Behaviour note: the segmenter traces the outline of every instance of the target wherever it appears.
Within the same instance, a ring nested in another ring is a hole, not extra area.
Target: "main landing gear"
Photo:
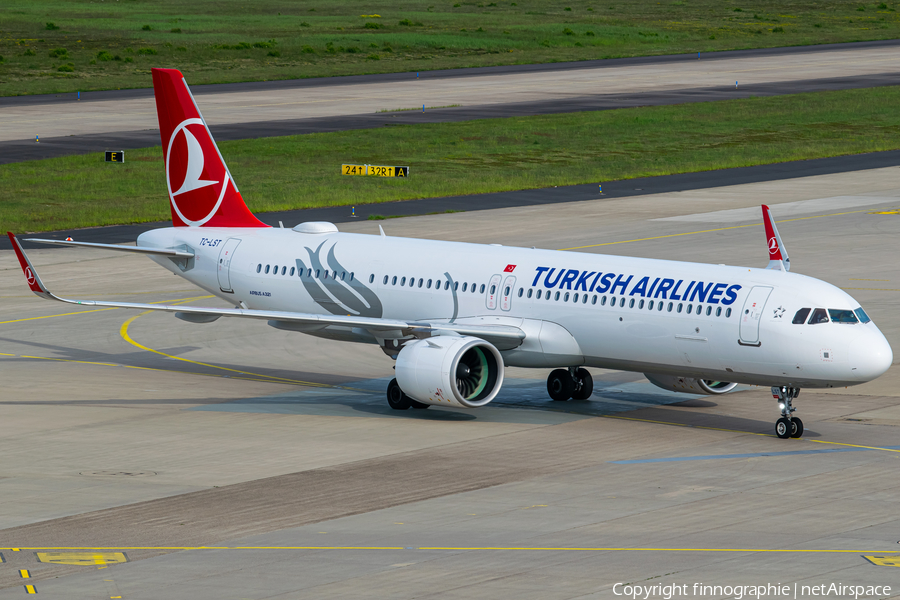
[[[419,409],[427,409],[430,405],[416,401],[404,393],[399,386],[396,379],[392,379],[389,384],[387,390],[387,398],[389,406],[393,409],[398,410],[406,410],[410,408]]]
[[[799,438],[802,436],[804,429],[802,421],[796,417],[792,417],[792,413],[797,409],[792,406],[792,401],[799,396],[800,389],[783,386],[780,387],[774,386],[771,389],[773,397],[778,401],[782,416],[776,422],[775,428],[777,436],[782,439],[793,438]]]
[[[591,374],[584,368],[571,367],[567,369],[557,369],[551,372],[547,381],[547,391],[553,401],[566,401],[570,399],[585,400],[591,396],[593,389],[593,382]]]

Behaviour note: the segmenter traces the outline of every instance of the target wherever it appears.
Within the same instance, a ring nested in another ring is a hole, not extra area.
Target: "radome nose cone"
[[[852,344],[850,353],[851,361],[851,367],[855,367],[853,373],[859,380],[870,381],[885,373],[890,367],[893,361],[893,353],[890,345],[881,332],[876,330],[872,336],[866,336],[866,339],[856,341]]]

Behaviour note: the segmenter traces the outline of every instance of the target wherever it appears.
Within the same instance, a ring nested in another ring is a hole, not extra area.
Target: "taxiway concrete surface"
[[[615,583],[738,585],[833,583],[899,586],[900,533],[900,397],[898,361],[884,377],[858,388],[802,392],[797,405],[808,430],[802,440],[778,440],[771,435],[777,409],[767,389],[751,388],[721,397],[674,396],[655,389],[638,374],[594,370],[596,393],[589,401],[554,404],[541,396],[546,372],[512,369],[501,399],[480,411],[390,411],[381,396],[393,363],[376,348],[324,341],[239,320],[192,326],[167,315],[91,309],[48,302],[29,294],[10,250],[0,253],[0,549],[0,598],[19,598],[26,583],[49,598],[615,598]],[[891,168],[629,197],[407,218],[383,223],[388,234],[758,266],[768,259],[758,208],[761,198],[771,205],[796,271],[827,280],[854,295],[900,352],[900,264],[900,168]],[[215,302],[143,258],[91,250],[32,250],[32,258],[49,288],[67,297]],[[356,221],[340,229],[377,235],[377,223]]]
[[[829,47],[708,55],[706,60],[634,59],[611,65],[545,70],[472,70],[470,76],[439,76],[416,79],[415,74],[365,77],[355,84],[345,80],[305,80],[292,87],[283,85],[224,87],[226,91],[202,93],[201,111],[214,134],[225,140],[340,129],[383,126],[385,122],[443,121],[673,103],[807,91],[896,84],[900,79],[900,65],[895,44],[889,44],[849,45],[844,49]],[[72,97],[67,103],[48,97],[44,103],[28,98],[0,99],[0,138],[5,163],[18,157],[37,158],[97,150],[105,144],[118,144],[117,149],[159,145],[155,103],[152,97],[139,92],[130,96],[79,102]],[[416,115],[390,111],[424,106],[438,110]],[[34,144],[35,136],[41,136],[44,146]]]

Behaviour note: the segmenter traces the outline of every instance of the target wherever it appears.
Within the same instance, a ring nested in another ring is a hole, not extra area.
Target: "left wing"
[[[269,311],[239,308],[191,307],[187,306],[66,299],[55,295],[44,285],[16,237],[7,232],[31,290],[37,295],[43,298],[77,305],[161,311],[174,313],[183,320],[201,323],[214,321],[221,317],[237,317],[313,326],[337,326],[363,328],[380,338],[398,338],[411,335],[421,338],[450,333],[481,338],[493,344],[502,350],[516,348],[525,340],[525,333],[521,328],[504,325],[466,325],[451,323],[435,323],[355,316],[323,315],[282,311]]]
[[[168,257],[185,259],[195,257],[192,252],[174,249],[164,249],[147,247],[97,243],[83,242],[78,242],[70,240],[54,240],[48,239],[26,238],[26,241],[54,245],[85,247],[128,252],[166,256]]]

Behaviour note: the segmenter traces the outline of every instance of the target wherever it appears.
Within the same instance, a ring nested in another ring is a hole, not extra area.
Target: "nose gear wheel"
[[[781,413],[781,417],[776,421],[775,430],[776,435],[781,439],[794,438],[800,438],[805,430],[802,421],[798,418],[791,416],[797,409],[792,405],[792,401],[799,396],[800,389],[786,386],[772,386],[771,391],[773,396],[778,402]]]

